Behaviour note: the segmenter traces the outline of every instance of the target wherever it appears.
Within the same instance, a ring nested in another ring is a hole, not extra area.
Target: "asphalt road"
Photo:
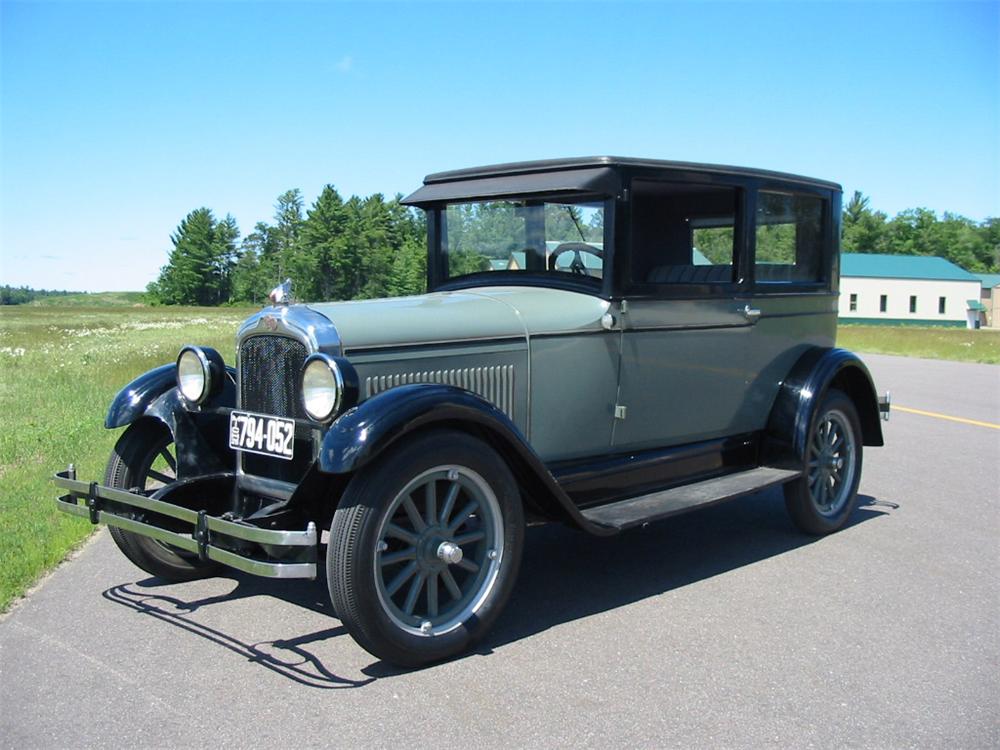
[[[838,747],[999,747],[1000,732],[1000,430],[899,411],[886,426],[887,448],[866,451],[861,506],[846,530],[818,541],[796,533],[785,514],[779,493],[771,492],[668,521],[606,541],[557,527],[532,530],[518,588],[493,635],[477,653],[424,671],[400,672],[369,657],[330,616],[323,584],[272,582],[241,576],[164,586],[129,565],[104,532],[0,623],[0,744],[3,748],[162,746],[303,746],[484,747],[511,746]],[[1000,367],[873,356],[866,356],[881,391],[889,387],[900,406],[1000,424]]]

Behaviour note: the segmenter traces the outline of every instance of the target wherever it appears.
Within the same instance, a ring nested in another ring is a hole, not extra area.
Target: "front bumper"
[[[250,524],[232,521],[158,499],[155,494],[150,496],[77,480],[73,467],[54,475],[53,480],[56,486],[68,492],[55,501],[60,511],[88,519],[95,524],[102,522],[129,532],[154,539],[183,551],[194,554],[204,561],[214,561],[251,574],[273,578],[316,578],[318,537],[315,524],[310,521],[305,531],[264,529]],[[164,517],[185,530],[175,531],[149,522],[149,514]]]

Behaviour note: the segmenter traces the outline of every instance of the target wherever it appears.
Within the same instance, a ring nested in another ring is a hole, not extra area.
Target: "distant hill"
[[[36,299],[28,304],[34,306],[81,306],[93,307],[144,306],[148,305],[145,292],[97,292],[95,293],[79,293],[44,297]]]

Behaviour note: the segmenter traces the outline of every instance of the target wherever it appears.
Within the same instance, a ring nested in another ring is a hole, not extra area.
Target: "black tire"
[[[176,464],[171,449],[173,441],[170,431],[161,422],[141,421],[132,425],[121,435],[114,448],[107,466],[104,485],[116,488],[148,490],[176,480]],[[171,582],[188,581],[213,576],[220,568],[216,563],[203,562],[194,555],[175,549],[156,540],[110,526],[109,530],[113,540],[128,559],[147,573]],[[142,512],[134,512],[132,517],[142,521]]]
[[[856,409],[851,399],[839,390],[829,389],[816,412],[809,432],[803,476],[784,486],[786,508],[797,526],[806,533],[824,535],[839,530],[846,524],[856,505],[862,465],[862,433]]]
[[[352,477],[333,519],[327,554],[327,579],[333,607],[354,639],[372,655],[399,666],[414,667],[436,662],[464,651],[487,633],[510,596],[519,569],[524,537],[523,510],[516,482],[502,459],[484,442],[458,431],[427,432],[390,451]]]

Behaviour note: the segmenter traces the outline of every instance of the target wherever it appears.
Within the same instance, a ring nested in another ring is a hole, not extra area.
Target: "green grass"
[[[109,402],[123,385],[147,370],[173,360],[183,343],[198,343],[216,347],[228,362],[234,362],[235,328],[250,310],[152,307],[68,307],[53,305],[0,307],[0,477],[0,612],[4,611],[44,572],[58,563],[93,531],[89,523],[58,512],[53,502],[57,492],[48,477],[73,461],[81,479],[102,480],[107,457],[120,431],[104,430],[103,421]]]
[[[937,359],[996,364],[1000,363],[1000,330],[990,329],[973,330],[954,328],[926,327],[903,327],[843,325],[838,327],[837,345],[853,351]]]
[[[86,307],[139,307],[147,305],[146,296],[144,292],[98,292],[96,293],[83,293],[43,297],[35,300],[29,304],[33,306]]]

